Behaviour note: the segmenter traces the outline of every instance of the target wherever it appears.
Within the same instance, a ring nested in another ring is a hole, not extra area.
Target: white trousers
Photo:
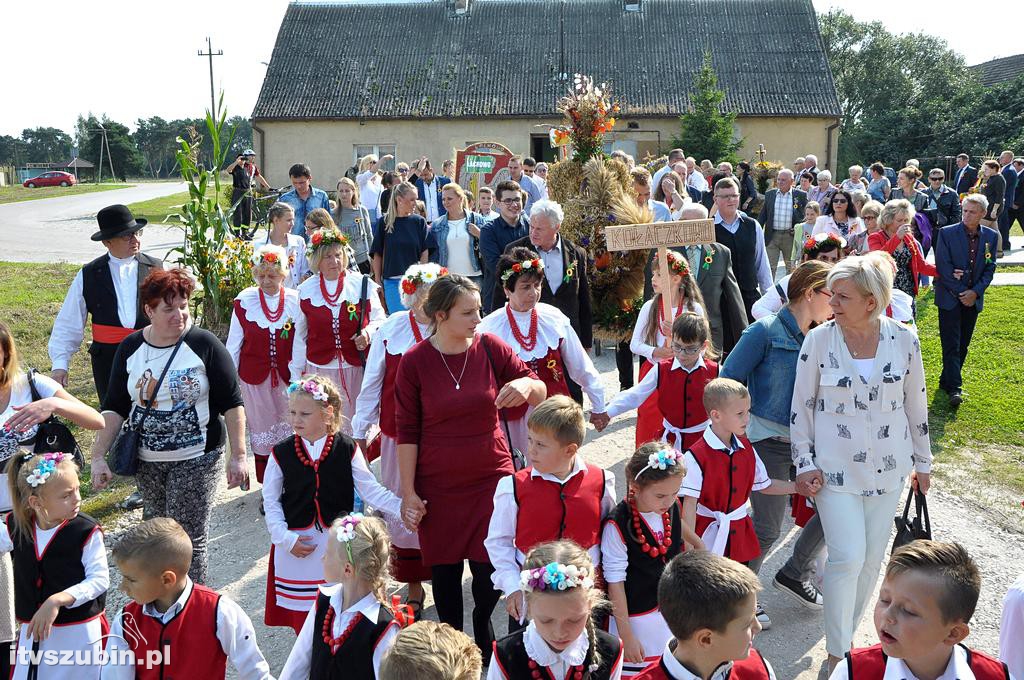
[[[899,491],[871,497],[839,492],[825,486],[816,496],[817,511],[823,527],[828,554],[823,586],[826,650],[830,655],[841,658],[850,650],[854,633],[863,615],[878,578],[881,563],[889,547],[894,515],[901,495]]]

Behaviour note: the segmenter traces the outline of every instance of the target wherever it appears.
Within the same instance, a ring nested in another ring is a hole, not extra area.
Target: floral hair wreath
[[[337,540],[343,544],[345,548],[349,562],[353,561],[351,546],[351,542],[355,537],[356,529],[365,517],[363,513],[355,512],[341,518],[339,526],[336,529],[336,534]]]
[[[686,259],[677,254],[675,251],[669,250],[667,252],[667,258],[671,274],[685,277],[689,275],[689,265]]]
[[[572,565],[564,565],[554,561],[543,567],[525,570],[521,571],[521,588],[525,592],[560,591],[579,587],[588,589],[594,587],[594,580],[590,570]]]
[[[666,470],[682,463],[683,454],[675,449],[665,448],[649,455],[648,462],[634,477],[634,481],[637,481],[642,474],[648,470]]]
[[[310,379],[292,382],[288,387],[287,392],[289,396],[301,391],[306,393],[311,396],[314,400],[326,403],[328,402],[328,395],[323,385]]]
[[[831,246],[830,250],[834,248],[845,248],[847,244],[846,240],[840,235],[832,232],[814,234],[806,240],[803,247],[804,254],[810,255],[818,252],[827,246]]]
[[[26,481],[34,489],[47,482],[56,470],[57,465],[66,460],[73,457],[69,454],[58,452],[43,454],[42,459],[28,476]],[[31,457],[37,454],[31,453],[27,455]]]
[[[422,284],[432,284],[440,278],[449,275],[449,270],[445,267],[434,264],[424,264],[422,265],[415,265],[409,268],[401,280],[401,290],[407,295],[413,295]]]
[[[336,229],[326,228],[322,228],[313,232],[310,241],[310,251],[313,252],[321,248],[336,244],[340,244],[347,250],[350,246],[350,242],[348,236]]]
[[[269,264],[279,266],[282,262],[287,263],[288,259],[286,251],[279,246],[269,244],[260,247],[254,251],[251,264],[255,267],[264,264]]]
[[[509,269],[502,273],[501,279],[504,284],[513,275],[521,273],[526,270],[534,269],[541,273],[544,268],[543,262],[537,257],[532,259],[514,263]]]

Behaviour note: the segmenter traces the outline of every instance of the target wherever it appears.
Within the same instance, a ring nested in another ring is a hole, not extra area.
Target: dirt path
[[[290,629],[265,627],[262,623],[269,538],[263,519],[258,513],[259,490],[244,494],[222,488],[214,514],[210,535],[211,585],[240,602],[255,623],[258,641],[275,674],[281,670],[295,638]],[[938,481],[929,498],[934,534],[937,539],[959,541],[971,552],[984,573],[982,595],[968,641],[971,646],[995,654],[998,650],[998,630],[1002,598],[1009,585],[1024,568],[1024,542],[1019,532],[1005,529],[1005,514],[998,524],[989,512],[952,494]],[[808,680],[825,675],[821,669],[825,659],[823,621],[820,612],[811,612],[770,587],[770,580],[790,554],[795,533],[791,524],[784,528],[784,535],[762,568],[762,580],[767,586],[761,599],[775,625],[760,635],[755,643],[772,663],[780,680]],[[633,415],[617,417],[600,437],[589,427],[587,442],[582,450],[587,460],[615,471],[620,499],[624,490],[622,470],[624,459],[633,451]],[[618,388],[613,355],[607,351],[596,362],[609,392]],[[869,613],[857,631],[856,646],[877,643]],[[116,612],[125,599],[119,592],[110,592],[108,612]],[[492,620],[499,635],[506,627],[501,605]],[[116,540],[117,527],[108,527],[108,546]],[[139,521],[140,512],[125,517],[122,526]],[[436,618],[432,606],[426,611],[427,618]],[[119,582],[119,575],[111,577],[114,589]]]

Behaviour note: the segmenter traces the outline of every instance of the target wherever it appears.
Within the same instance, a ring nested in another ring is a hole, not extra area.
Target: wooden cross
[[[657,255],[663,316],[666,320],[674,318],[671,306],[671,279],[667,255],[667,247],[696,245],[715,242],[714,222],[712,218],[643,224],[613,225],[605,227],[606,246],[608,251],[624,251],[657,248]],[[696,276],[697,272],[691,272],[691,276]]]

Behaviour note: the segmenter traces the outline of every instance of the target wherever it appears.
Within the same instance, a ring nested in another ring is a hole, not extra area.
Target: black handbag
[[[892,552],[904,545],[919,539],[932,539],[932,533],[925,494],[910,489],[902,516],[895,517],[896,533],[893,543]],[[915,517],[911,520],[909,516],[912,498],[915,502]]]
[[[501,409],[498,409],[498,415],[503,425],[507,444],[510,451],[513,465],[515,471],[521,470],[527,467],[528,463],[524,454],[518,449],[513,446],[511,439],[510,430],[507,421],[501,416]],[[490,368],[495,380],[496,387],[500,391],[501,385],[494,368],[492,355],[488,346],[481,337],[480,342],[484,349],[487,355]]]
[[[138,451],[141,443],[141,432],[145,421],[152,409],[152,402],[146,402],[144,411],[133,428],[130,424],[130,418],[126,421],[108,453],[108,465],[113,473],[120,476],[133,476],[137,473],[139,465]],[[153,390],[152,395],[156,396],[169,368],[173,361],[183,341],[184,335],[176,344]]]
[[[84,467],[84,457],[78,444],[70,429],[55,415],[51,415],[47,420],[39,424],[32,448],[34,453],[58,452],[71,454],[79,467]],[[37,372],[34,368],[28,371],[28,382],[33,402],[38,401],[42,398],[35,385],[34,378]]]

